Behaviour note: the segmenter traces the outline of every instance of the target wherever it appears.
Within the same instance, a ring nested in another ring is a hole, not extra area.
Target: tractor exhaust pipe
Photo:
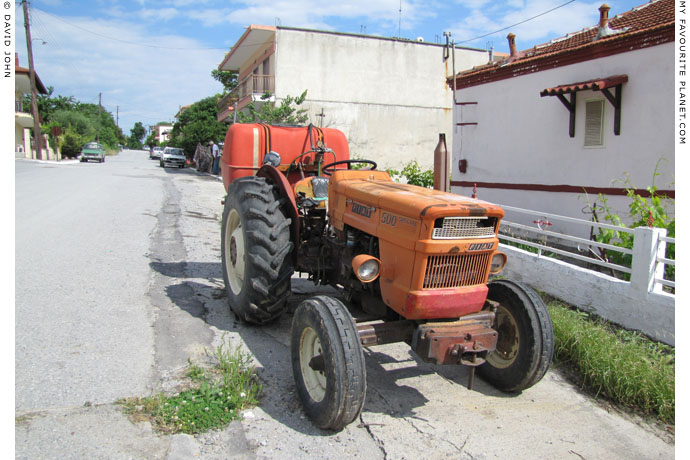
[[[434,151],[434,189],[437,190],[448,192],[450,191],[449,183],[448,158],[448,153],[444,133],[439,133],[439,140]]]

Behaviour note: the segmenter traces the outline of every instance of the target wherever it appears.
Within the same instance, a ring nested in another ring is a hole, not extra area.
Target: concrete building
[[[376,160],[381,167],[399,168],[414,159],[429,170],[433,165],[433,152],[441,133],[445,133],[449,149],[452,136],[452,92],[446,80],[452,73],[452,51],[443,45],[380,37],[291,28],[251,25],[219,64],[219,69],[239,72],[239,88],[219,102],[219,120],[232,120],[233,110],[241,110],[252,101],[259,101],[263,94],[270,92],[278,103],[287,96],[297,97],[307,90],[306,101],[299,107],[307,109],[310,122],[316,126],[336,128],[344,132],[349,142],[351,156]],[[488,62],[488,51],[458,47],[455,56],[455,69],[460,70]]]
[[[15,53],[15,156],[22,158],[35,158],[35,152],[33,149],[31,131],[34,125],[33,117],[30,112],[25,112],[23,106],[23,99],[25,94],[31,94],[30,70],[19,65],[19,56]],[[47,94],[49,93],[37,74],[36,75],[36,87],[38,94]],[[43,151],[44,159],[51,159],[46,148],[47,143],[44,141]]]
[[[151,132],[155,132],[155,138],[158,142],[160,144],[168,141],[170,137],[170,134],[172,130],[173,126],[172,124],[160,124],[158,125],[150,126],[149,129]]]
[[[655,0],[609,19],[609,5],[601,6],[599,24],[518,53],[514,35],[509,34],[510,56],[497,62],[459,73],[455,79],[458,104],[454,113],[455,133],[453,144],[452,192],[471,195],[474,184],[478,185],[478,198],[502,204],[587,219],[585,190],[593,202],[599,193],[606,194],[613,209],[622,217],[627,215],[629,199],[625,195],[625,176],[644,195],[653,182],[665,194],[674,198],[674,0]],[[657,163],[659,176],[653,178]]]

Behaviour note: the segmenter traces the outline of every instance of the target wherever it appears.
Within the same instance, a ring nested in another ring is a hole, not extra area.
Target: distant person
[[[213,159],[213,161],[212,174],[217,175],[220,173],[219,163],[220,157],[220,150],[218,146],[212,141],[210,141],[211,151]]]

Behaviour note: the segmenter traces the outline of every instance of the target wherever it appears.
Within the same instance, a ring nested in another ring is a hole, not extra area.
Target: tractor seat
[[[310,176],[295,183],[293,188],[297,204],[302,207],[325,207],[328,199],[328,190],[329,178],[318,176]]]

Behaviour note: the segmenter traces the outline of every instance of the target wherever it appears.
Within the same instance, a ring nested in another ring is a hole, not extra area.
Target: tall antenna
[[[401,38],[401,26],[402,8],[402,0],[400,0],[399,5],[399,27],[398,38]]]

